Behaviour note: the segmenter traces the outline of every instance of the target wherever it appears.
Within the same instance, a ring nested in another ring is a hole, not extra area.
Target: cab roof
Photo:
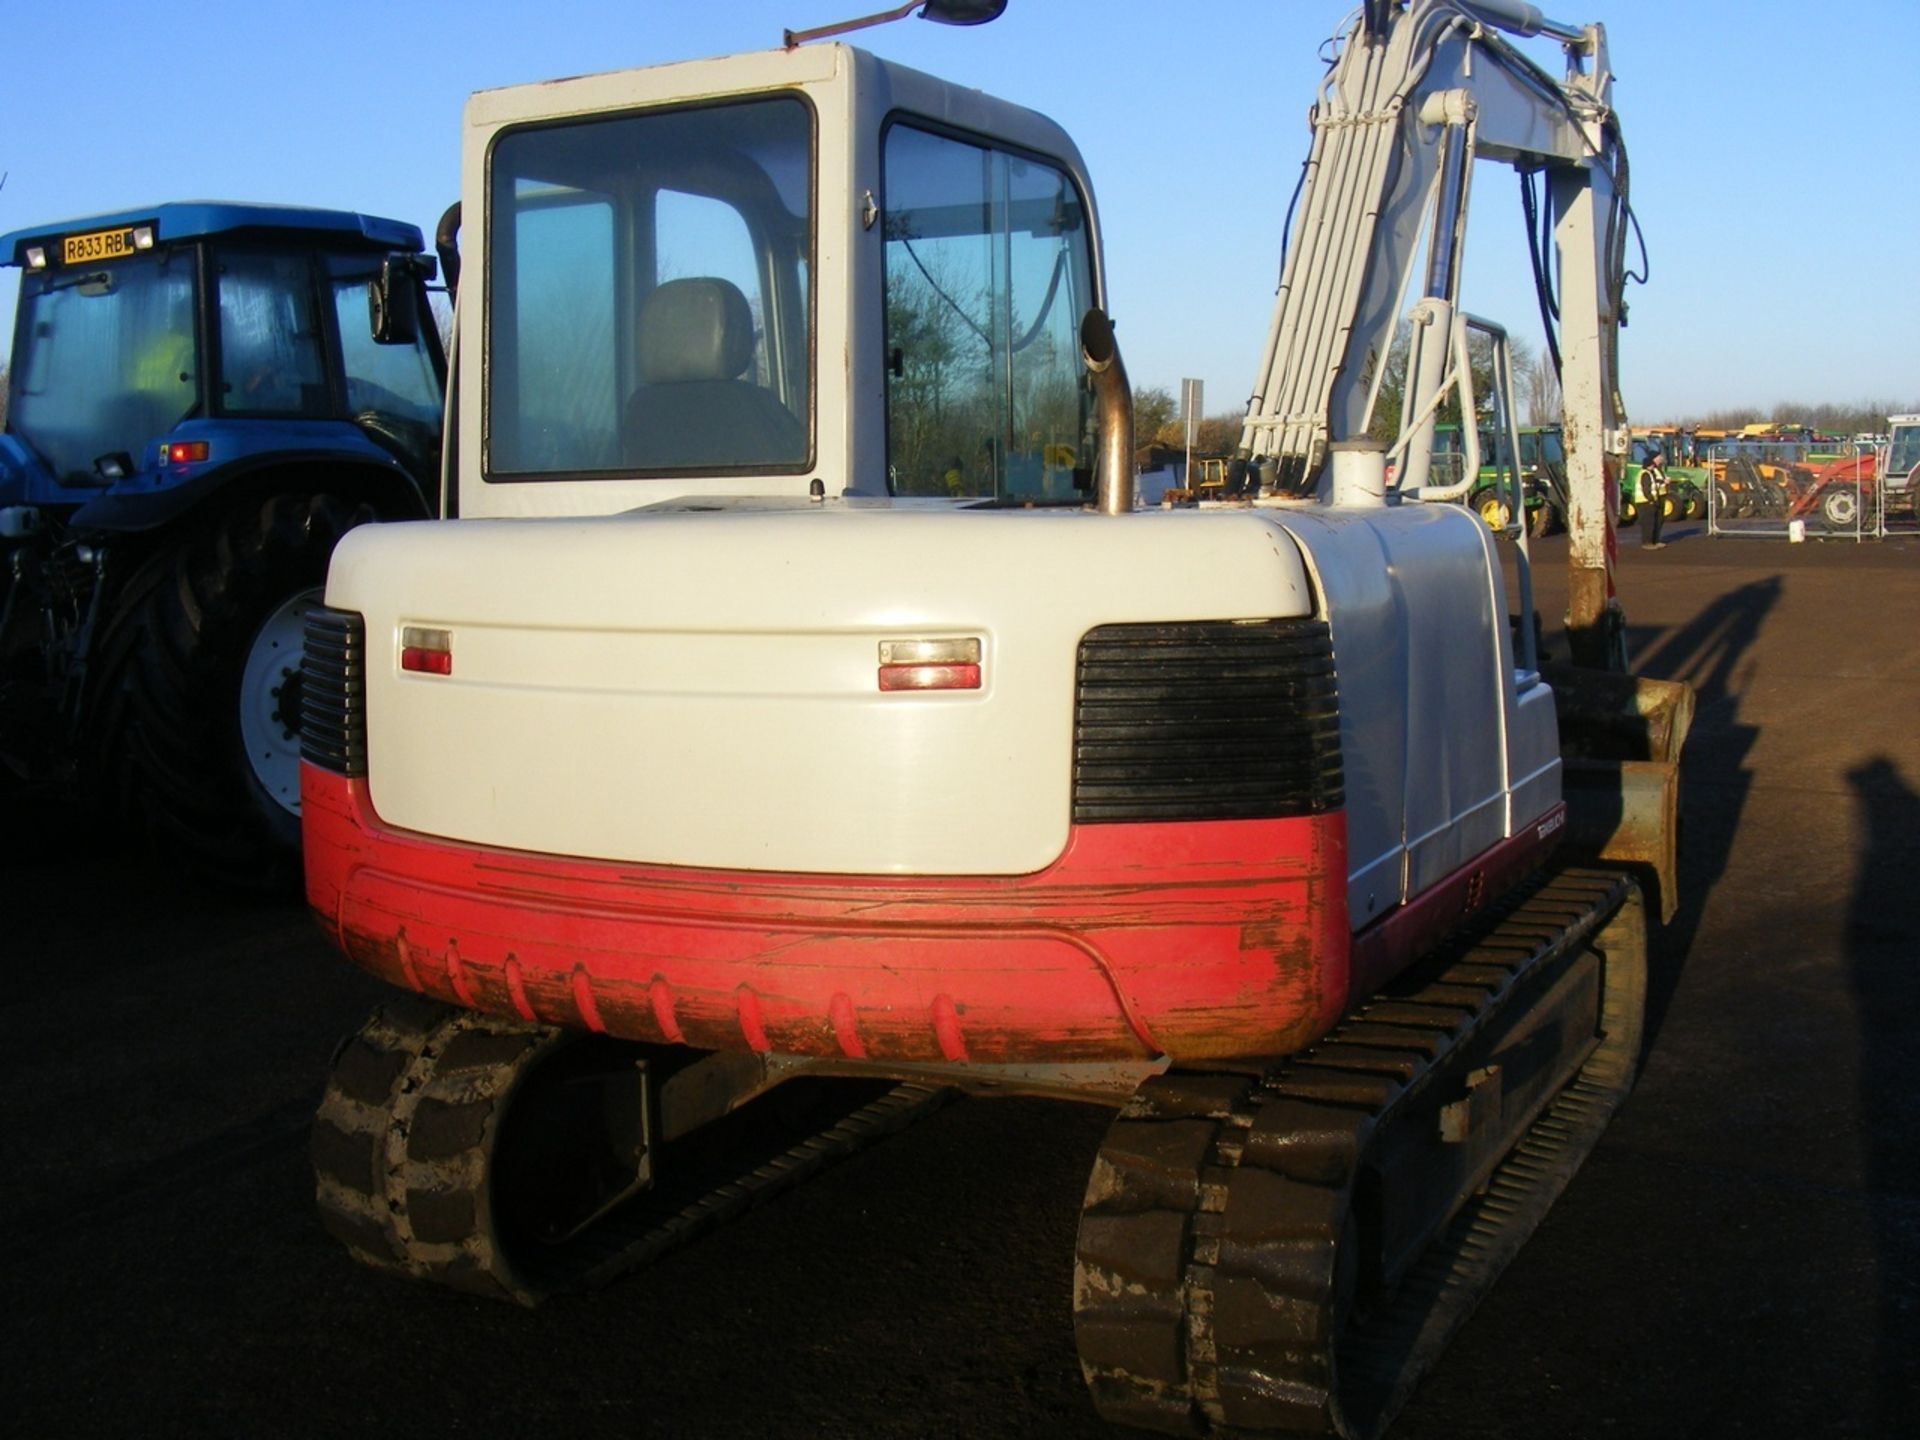
[[[21,248],[29,243],[77,233],[153,224],[158,244],[238,232],[297,232],[346,245],[417,252],[425,248],[421,230],[410,223],[354,212],[231,201],[185,201],[111,212],[22,229],[0,236],[0,264],[22,264]]]

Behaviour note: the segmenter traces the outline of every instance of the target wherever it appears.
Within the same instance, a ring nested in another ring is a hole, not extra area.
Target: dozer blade
[[[1670,923],[1678,907],[1679,761],[1694,712],[1694,692],[1687,684],[1571,667],[1541,667],[1555,697],[1563,758],[1563,791],[1569,819],[1564,854],[1572,861],[1634,868],[1654,877],[1659,920]]]

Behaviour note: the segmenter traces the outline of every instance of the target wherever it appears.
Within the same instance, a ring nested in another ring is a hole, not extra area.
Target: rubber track
[[[918,1084],[898,1084],[799,1141],[691,1169],[674,1169],[672,1149],[658,1162],[664,1173],[659,1188],[636,1196],[565,1244],[524,1246],[509,1254],[499,1242],[488,1205],[487,1170],[492,1147],[519,1076],[574,1033],[399,999],[383,1007],[339,1052],[316,1118],[311,1146],[322,1222],[362,1263],[473,1293],[533,1305],[554,1294],[596,1287],[645,1265],[890,1134],[950,1099],[953,1092]]]
[[[1645,987],[1645,941],[1637,891],[1613,872],[1568,871],[1543,879],[1453,946],[1418,988],[1363,1003],[1318,1045],[1259,1074],[1167,1075],[1147,1083],[1114,1122],[1091,1177],[1077,1248],[1074,1307],[1082,1364],[1098,1408],[1108,1420],[1174,1433],[1378,1435],[1571,1178],[1630,1087],[1638,1055]],[[1385,1299],[1363,1317],[1350,1313],[1362,1285],[1353,1242],[1354,1216],[1366,1213],[1365,1173],[1376,1148],[1435,1080],[1459,1079],[1446,1068],[1517,989],[1546,974],[1546,965],[1603,932],[1602,1043]]]

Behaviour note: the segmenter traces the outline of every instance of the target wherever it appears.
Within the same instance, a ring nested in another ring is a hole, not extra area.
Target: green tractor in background
[[[1560,425],[1518,427],[1519,463],[1528,533],[1538,537],[1566,530],[1566,464]],[[1698,519],[1706,514],[1707,468],[1675,464],[1680,448],[1669,431],[1635,431],[1628,464],[1622,470],[1619,494],[1619,523],[1625,527],[1638,523],[1645,502],[1639,479],[1647,459],[1656,448],[1663,452],[1671,488],[1665,501],[1668,519]],[[1510,502],[1500,486],[1508,445],[1491,427],[1482,427],[1479,436],[1480,455],[1485,458],[1464,501],[1495,532],[1505,532],[1513,521]],[[1456,473],[1464,463],[1460,427],[1452,424],[1437,425],[1434,446],[1436,474]]]
[[[1538,537],[1564,527],[1565,503],[1565,471],[1558,426],[1519,428],[1519,465],[1528,533]],[[1481,427],[1478,438],[1482,463],[1464,501],[1495,532],[1504,533],[1513,521],[1510,499],[1501,489],[1502,474],[1508,467],[1508,443],[1490,427]],[[1436,427],[1434,446],[1435,475],[1456,474],[1465,463],[1460,426],[1444,423]]]
[[[1619,523],[1625,527],[1637,523],[1646,500],[1641,487],[1640,476],[1648,457],[1657,449],[1662,453],[1670,490],[1664,501],[1667,519],[1698,519],[1706,514],[1709,471],[1705,466],[1688,466],[1679,464],[1678,432],[1668,429],[1636,430],[1632,434],[1629,462],[1622,471],[1619,500]]]

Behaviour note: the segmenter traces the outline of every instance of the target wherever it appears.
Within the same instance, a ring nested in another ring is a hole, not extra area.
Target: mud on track
[[[532,1312],[429,1290],[355,1268],[314,1219],[305,1131],[333,1046],[378,1000],[377,984],[332,957],[300,910],[210,895],[62,829],[48,809],[0,800],[5,991],[0,991],[0,1275],[0,1403],[17,1433],[134,1435],[1087,1436],[1107,1434],[1087,1403],[1072,1346],[1068,1291],[1080,1191],[1107,1116],[1034,1100],[955,1105],[629,1281]],[[1701,690],[1686,779],[1685,909],[1656,945],[1647,1055],[1639,1089],[1567,1194],[1403,1414],[1394,1436],[1898,1435],[1920,1372],[1920,540],[1794,546],[1710,539],[1683,523],[1656,554],[1623,537],[1620,576],[1638,665]],[[1563,542],[1535,542],[1550,647],[1564,600]]]

